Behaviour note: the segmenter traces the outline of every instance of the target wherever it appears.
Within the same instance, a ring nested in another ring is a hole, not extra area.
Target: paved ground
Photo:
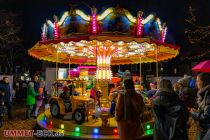
[[[8,139],[6,140],[10,139],[9,140],[15,139],[13,138],[5,138],[3,133],[5,129],[6,130],[33,130],[36,125],[36,119],[26,120],[25,119],[25,114],[26,110],[25,101],[23,100],[15,100],[13,104],[13,112],[14,120],[12,121],[8,121],[8,119],[6,116],[5,119],[4,124],[2,128],[0,128],[0,134],[1,140]],[[37,138],[25,138],[23,139],[26,140],[32,140]],[[16,140],[21,139],[21,140],[24,138],[15,138]]]
[[[12,139],[19,140],[23,140],[23,138],[5,138],[3,133],[5,129],[6,130],[34,130],[39,129],[36,124],[36,119],[25,120],[25,114],[26,110],[25,101],[23,100],[15,100],[13,104],[13,113],[15,118],[16,119],[12,121],[8,121],[7,117],[5,117],[5,122],[3,127],[1,128],[0,129],[0,139],[3,140],[14,140]],[[189,132],[189,139],[191,140],[195,140],[195,136],[196,128],[194,124],[190,129]],[[39,140],[44,138],[38,138],[34,137],[32,138],[24,138],[24,140]],[[68,138],[62,138],[66,140]],[[43,109],[40,111],[43,112]]]

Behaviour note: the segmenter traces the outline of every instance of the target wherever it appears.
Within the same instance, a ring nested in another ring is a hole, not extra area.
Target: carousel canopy
[[[166,43],[164,43],[167,31],[165,24],[161,24],[160,19],[151,14],[144,19],[142,10],[138,12],[137,17],[132,16],[128,10],[119,7],[114,8],[109,8],[99,15],[96,8],[91,8],[91,15],[86,15],[83,11],[76,9],[65,12],[63,16],[58,21],[58,17],[54,16],[54,22],[47,20],[42,29],[42,40],[35,44],[32,48],[28,50],[29,54],[37,59],[54,62],[65,63],[77,64],[92,65],[99,63],[96,61],[106,61],[111,65],[144,63],[168,60],[177,56],[179,52],[179,47]]]

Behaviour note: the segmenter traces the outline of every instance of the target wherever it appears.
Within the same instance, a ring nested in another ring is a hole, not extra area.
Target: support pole
[[[158,88],[159,79],[158,78],[158,45],[156,48],[156,76],[157,88]]]
[[[58,51],[56,51],[56,80],[58,79]],[[58,96],[58,86],[57,82],[56,82],[56,86],[55,91],[56,96]]]
[[[58,78],[58,51],[56,51],[56,81]]]
[[[142,82],[142,71],[141,62],[142,64],[141,59],[141,55],[140,57],[140,77],[139,78],[140,82],[140,86]]]
[[[69,80],[71,76],[70,75],[70,55],[69,58],[69,73],[68,78]]]

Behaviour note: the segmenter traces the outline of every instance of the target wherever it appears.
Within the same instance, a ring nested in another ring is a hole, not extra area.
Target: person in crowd
[[[70,91],[68,87],[66,86],[64,86],[63,89],[63,91],[61,95],[60,93],[60,97],[65,100],[69,100],[70,98],[70,92],[68,91]]]
[[[135,85],[139,85],[140,84],[140,80],[136,78],[135,83]]]
[[[108,86],[108,96],[111,94],[115,87],[114,83],[109,83]]]
[[[197,100],[198,108],[197,110],[193,109],[191,111],[191,115],[193,118],[195,120],[199,122],[198,126],[197,135],[197,140],[202,140],[204,136],[207,132],[210,127],[210,75],[206,73],[200,73],[199,75],[198,73],[196,80],[196,84],[198,89],[197,96]]]
[[[86,91],[91,90],[93,86],[93,82],[91,81],[92,82],[88,82],[86,89]]]
[[[34,85],[34,89],[37,94],[38,92],[38,90],[40,86],[40,81],[39,77],[41,77],[39,75],[35,75],[33,81]],[[30,115],[35,114],[36,105],[35,103],[32,109],[31,113],[32,114]]]
[[[39,85],[39,89],[40,87],[44,89],[43,90],[44,92],[45,85],[45,81],[43,77],[40,77]]]
[[[0,129],[3,125],[4,118],[6,111],[6,110],[4,102],[4,98],[5,94],[3,89],[0,88]]]
[[[190,78],[188,77],[184,78],[182,78],[178,80],[179,90],[179,94],[178,94],[180,99],[185,103],[188,108],[194,108],[195,106],[197,93],[197,89],[192,87],[191,89],[189,86]]]
[[[152,110],[155,117],[154,132],[153,136],[154,140],[186,140],[188,139],[187,130],[187,123],[189,115],[187,108],[179,98],[177,94],[173,91],[172,85],[170,81],[166,79],[162,79],[159,84],[159,89],[158,89],[155,97],[152,102]]]
[[[100,107],[101,107],[100,100],[100,99],[103,95],[102,96],[102,91],[101,90],[97,90],[96,92],[96,96],[95,101],[96,99],[96,104]]]
[[[178,82],[175,82],[173,85],[173,89],[178,96],[179,93],[179,86]]]
[[[36,106],[35,113],[35,117],[39,116],[38,115],[39,110],[42,105],[44,97],[43,93],[44,95],[44,91],[42,87],[41,86],[38,90],[38,96],[36,96]]]
[[[5,105],[7,108],[8,119],[11,120],[13,120],[14,119],[12,113],[12,104],[11,100],[12,102],[11,98],[11,94],[10,90],[11,92],[10,87],[9,78],[7,77],[3,77],[3,79],[4,80],[0,81],[0,89],[5,93],[4,98]]]
[[[118,91],[119,87],[114,85],[115,84],[110,84],[109,87],[108,93],[109,93],[108,95],[109,97],[110,102],[112,99],[112,94],[117,91]]]
[[[134,87],[134,83],[132,79],[125,79],[124,82],[125,92],[119,94],[118,100],[115,111],[115,118],[117,122],[119,132],[119,136],[120,140],[133,140],[133,139],[141,137],[142,134],[144,133],[143,130],[141,123],[141,117],[145,109],[145,105],[143,101],[142,96],[136,93]]]
[[[33,107],[36,103],[36,97],[38,94],[36,91],[35,93],[34,84],[33,82],[30,82],[27,89],[26,106],[27,104],[26,119],[30,119],[31,117],[31,113],[33,109]]]
[[[144,78],[145,77],[141,77],[141,86],[143,87],[142,91],[146,92],[148,88],[147,89],[147,84]]]
[[[155,94],[157,90],[156,87],[156,83],[154,82],[152,83],[150,83],[150,89],[151,90],[147,91],[147,95],[149,99],[153,97]]]
[[[110,96],[111,100],[111,104],[110,111],[111,116],[114,116],[115,114],[116,103],[117,103],[118,92],[113,92]]]
[[[98,89],[96,85],[95,85],[91,88],[90,93],[90,98],[93,98],[95,101],[96,97],[96,93]]]
[[[81,95],[80,94],[76,89],[75,91],[75,86],[74,85],[70,85],[68,86],[69,88],[70,95],[77,96]]]
[[[34,88],[35,92],[39,93],[38,92],[38,90],[40,86],[39,76],[37,75],[34,76],[34,82],[33,80],[34,84]]]

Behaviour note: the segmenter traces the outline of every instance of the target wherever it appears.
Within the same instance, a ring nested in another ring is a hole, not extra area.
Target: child
[[[30,119],[31,117],[31,113],[33,109],[34,104],[35,106],[36,100],[37,99],[35,99],[38,94],[37,92],[36,94],[34,87],[34,83],[32,82],[30,82],[27,89],[26,106],[27,104],[26,119]]]
[[[43,88],[39,88],[38,91],[38,96],[36,98],[36,106],[35,113],[35,117],[37,117],[39,109],[42,105],[43,99]]]

